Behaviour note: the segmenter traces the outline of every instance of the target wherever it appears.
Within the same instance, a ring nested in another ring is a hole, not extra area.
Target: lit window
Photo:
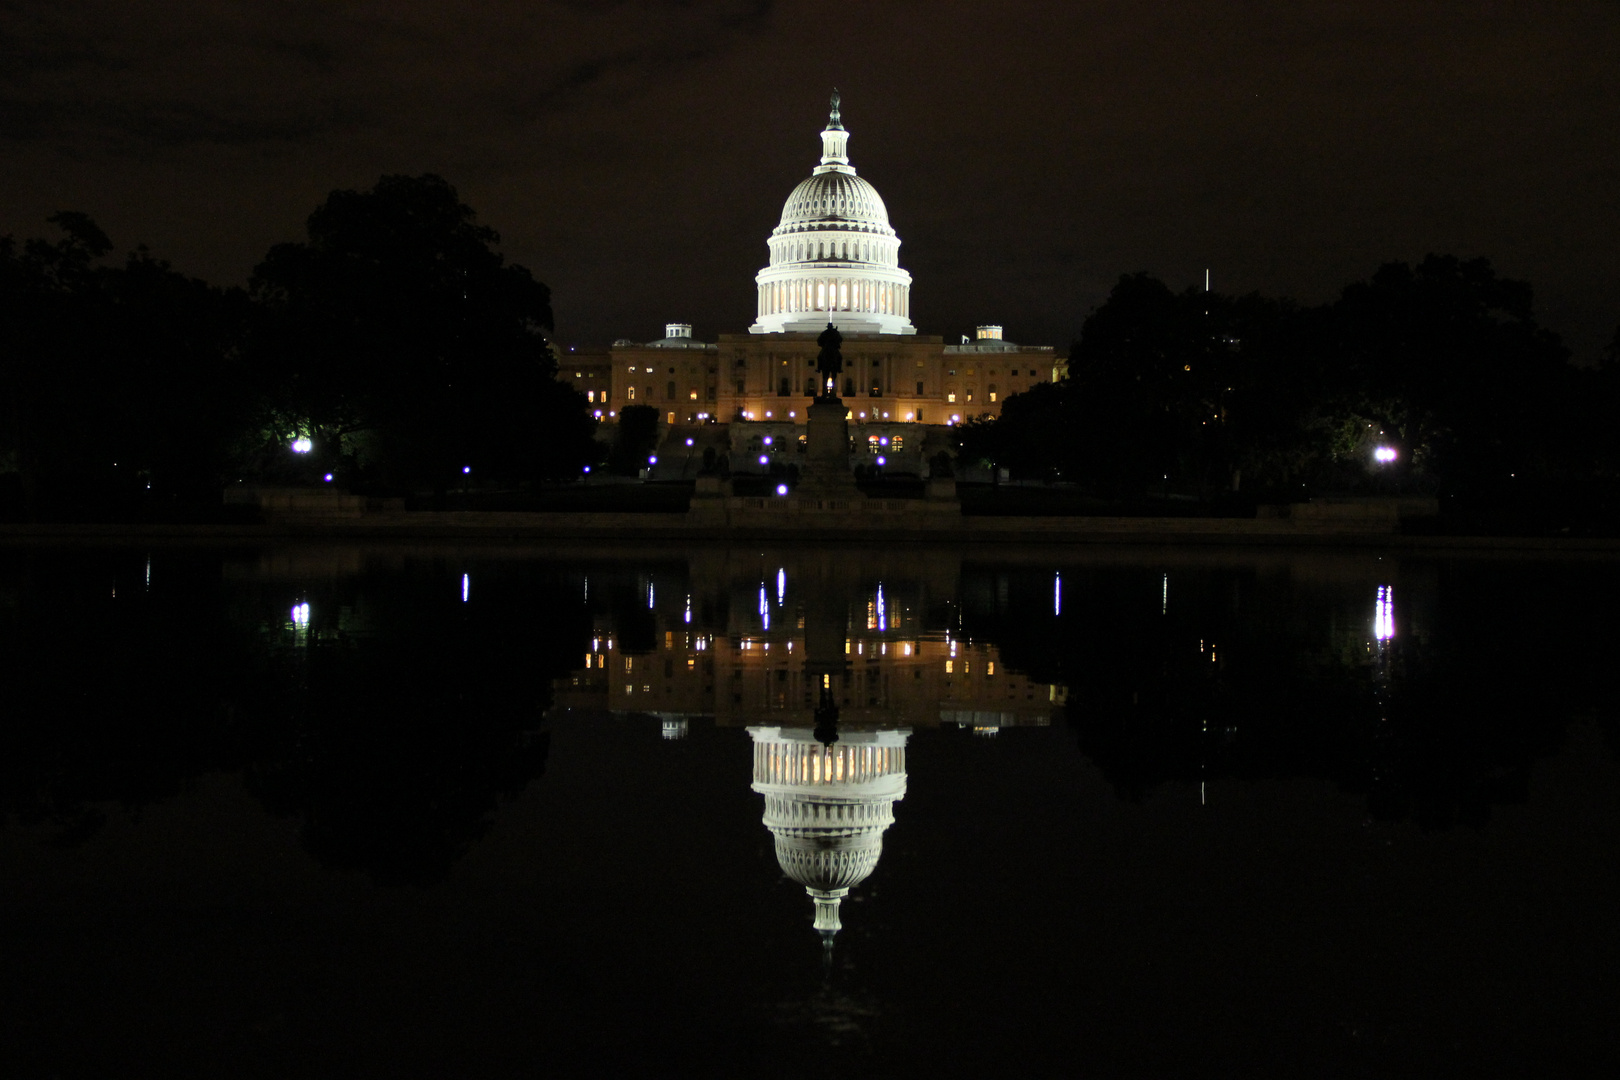
[[[627,388],[627,400],[635,400],[635,387],[632,386]]]
[[[947,399],[948,403],[956,403],[957,396],[955,392],[954,391],[947,393]],[[633,399],[633,387],[630,393]]]
[[[945,672],[948,674],[952,673],[954,668],[954,661],[950,660],[945,660]]]

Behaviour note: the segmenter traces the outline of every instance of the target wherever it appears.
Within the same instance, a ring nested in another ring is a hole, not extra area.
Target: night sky
[[[1212,272],[1216,289],[1324,300],[1384,262],[1438,252],[1491,257],[1499,273],[1534,283],[1540,317],[1589,362],[1620,323],[1620,4],[1613,0],[1202,0],[971,3],[963,0],[829,4],[782,0],[483,0],[479,3],[177,0],[0,1],[0,234],[45,235],[50,211],[85,210],[123,247],[144,242],[181,269],[222,284],[242,282],[271,243],[300,237],[306,214],[334,187],[369,187],[381,173],[441,173],[503,238],[503,251],[553,287],[559,339],[573,345],[660,337],[664,321],[692,321],[700,338],[744,329],[753,318],[754,278],[788,192],[816,163],[830,88],[842,89],[853,163],[884,197],[915,281],[914,319],[923,333],[954,335],[994,320],[1016,341],[1066,346],[1120,273],[1148,269],[1179,289]]]

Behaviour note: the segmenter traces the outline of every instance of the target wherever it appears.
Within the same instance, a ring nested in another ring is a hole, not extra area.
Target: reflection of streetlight
[[[1396,460],[1398,454],[1395,448],[1387,446],[1377,446],[1373,454],[1375,461],[1381,464],[1387,464]]]
[[[1385,585],[1378,587],[1375,610],[1374,627],[1375,639],[1380,642],[1388,641],[1395,636],[1395,627],[1393,603],[1393,586]]]

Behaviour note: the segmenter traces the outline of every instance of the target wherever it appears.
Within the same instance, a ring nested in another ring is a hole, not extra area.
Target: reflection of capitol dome
[[[882,834],[894,822],[892,805],[906,794],[905,745],[910,730],[841,733],[837,744],[824,748],[809,729],[750,727],[755,744],[753,789],[765,796],[764,824],[774,833],[777,859],[786,875],[803,886],[815,902],[815,928],[828,938],[840,928],[839,905],[849,889],[866,879],[875,868],[882,849]]]
[[[835,92],[828,127],[822,132],[823,152],[820,165],[788,196],[780,222],[769,240],[770,262],[758,275],[758,320],[749,330],[754,333],[819,332],[831,321],[844,333],[915,334],[909,315],[911,277],[898,263],[899,239],[889,223],[886,205],[871,184],[858,176],[847,155],[848,133],[842,125]]]

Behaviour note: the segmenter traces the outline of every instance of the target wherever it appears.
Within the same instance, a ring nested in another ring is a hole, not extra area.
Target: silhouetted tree
[[[631,405],[620,408],[618,416],[618,432],[611,459],[612,467],[618,472],[633,475],[647,466],[648,459],[655,449],[658,441],[659,425],[658,411],[651,406]]]
[[[335,190],[307,221],[307,241],[273,247],[253,274],[251,289],[263,312],[253,356],[271,375],[272,414],[266,444],[278,452],[295,432],[311,435],[322,467],[372,470],[391,486],[444,488],[469,465],[481,478],[518,479],[575,475],[594,457],[593,426],[582,395],[555,380],[556,364],[545,336],[552,323],[549,290],[520,265],[508,264],[494,248],[499,239],[441,177],[385,176],[369,191]]]
[[[1385,264],[1367,281],[1349,285],[1330,313],[1336,406],[1347,420],[1392,441],[1412,470],[1455,488],[1494,488],[1514,473],[1536,469],[1551,446],[1560,384],[1569,356],[1557,337],[1534,320],[1531,286],[1497,276],[1487,260],[1430,255],[1415,266],[1398,262]]]
[[[1320,371],[1311,315],[1288,303],[1255,296],[1235,298],[1190,290],[1178,295],[1146,273],[1122,276],[1107,300],[1088,319],[1070,357],[1070,378],[1060,385],[1041,385],[1005,401],[999,420],[965,426],[960,436],[964,453],[990,459],[1025,476],[1065,476],[1107,495],[1131,495],[1163,485],[1211,492],[1240,487],[1246,475],[1251,486],[1281,486],[1308,472],[1320,428],[1315,380]]]
[[[1529,285],[1497,277],[1487,261],[1431,255],[1417,265],[1386,263],[1367,281],[1349,285],[1336,303],[1313,309],[1256,295],[1235,298],[1191,290],[1178,294],[1146,274],[1126,275],[1087,320],[1071,355],[1067,382],[1009,398],[998,421],[967,425],[960,435],[963,453],[997,462],[1025,475],[1061,475],[1109,496],[1129,496],[1163,486],[1210,495],[1227,487],[1282,497],[1310,490],[1451,491],[1482,505],[1506,507],[1527,523],[1571,514],[1569,507],[1603,501],[1620,478],[1620,443],[1608,434],[1613,407],[1620,404],[1620,375],[1574,369],[1557,337],[1536,324]],[[1383,443],[1397,449],[1397,464],[1374,468],[1373,449]]]
[[[57,241],[0,239],[0,449],[0,472],[10,471],[25,515],[101,516],[142,512],[183,503],[216,502],[253,399],[237,347],[246,316],[246,297],[238,290],[220,290],[178,273],[140,247],[120,265],[106,265],[114,245],[86,215],[62,212],[49,219],[63,231]]]

